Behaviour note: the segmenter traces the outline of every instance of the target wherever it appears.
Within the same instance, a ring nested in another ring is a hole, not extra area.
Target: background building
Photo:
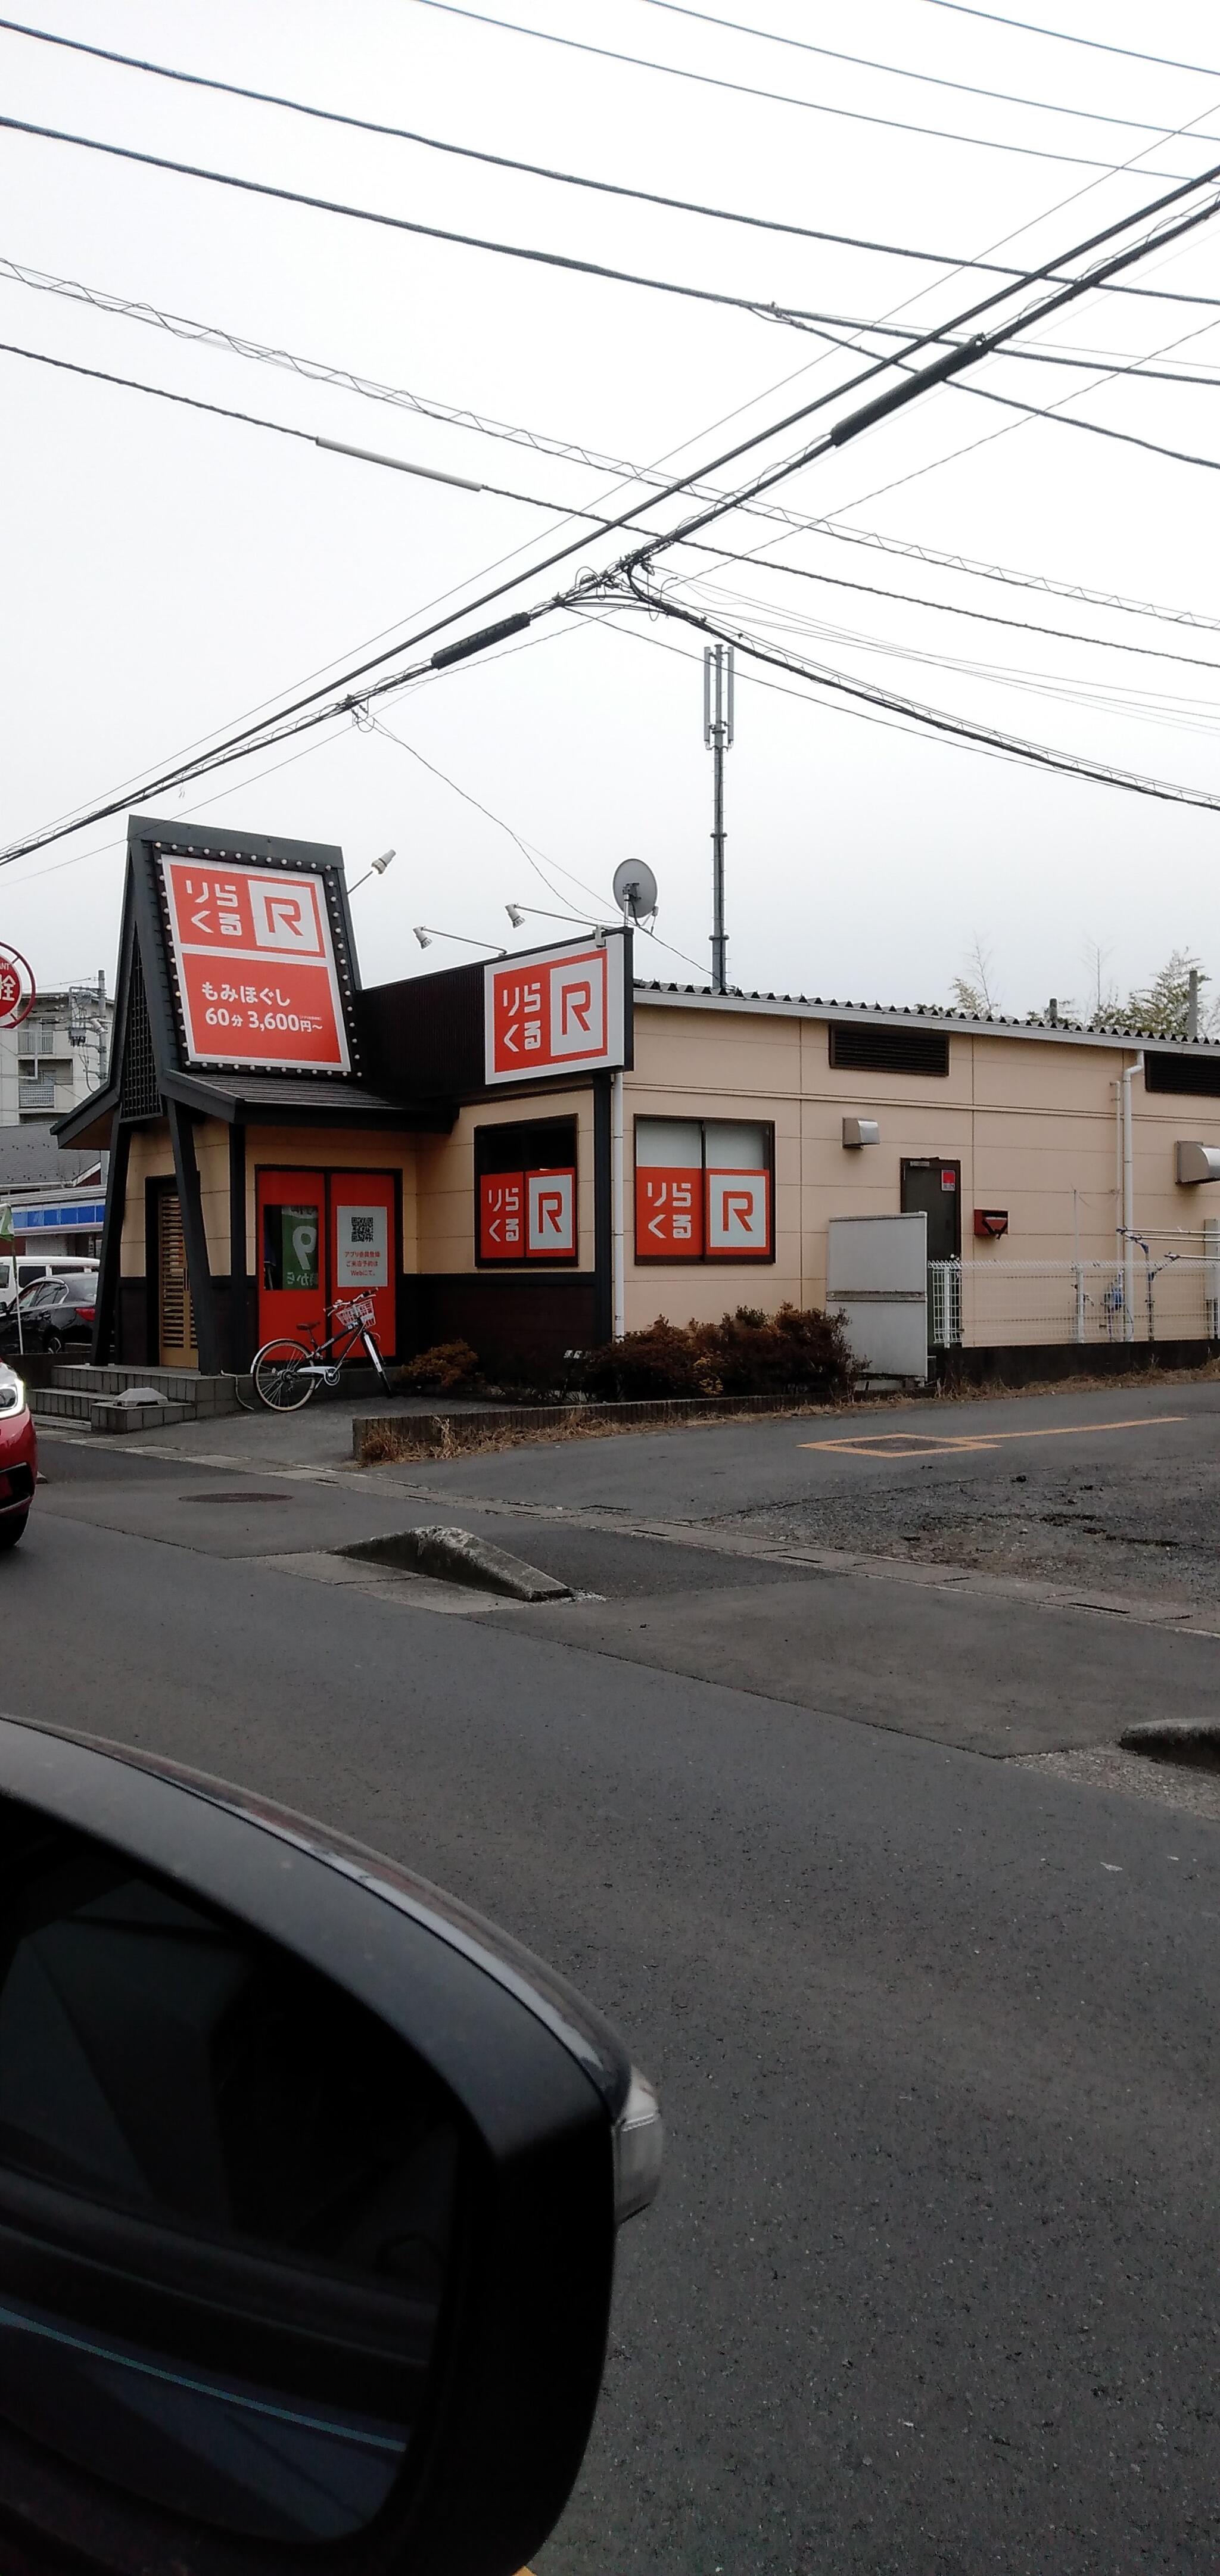
[[[40,990],[32,1012],[16,1029],[0,1030],[0,1127],[40,1123],[46,1128],[106,1081],[110,1059],[114,1004],[106,995],[104,971],[95,981]]]

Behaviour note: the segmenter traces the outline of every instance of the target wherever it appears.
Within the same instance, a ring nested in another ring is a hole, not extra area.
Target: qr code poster
[[[380,1288],[389,1285],[387,1209],[383,1206],[341,1205],[336,1212],[336,1286],[339,1291]]]

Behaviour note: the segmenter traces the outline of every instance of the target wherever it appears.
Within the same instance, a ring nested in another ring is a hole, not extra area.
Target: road
[[[1112,1745],[1130,1715],[1215,1710],[1220,1643],[1194,1593],[1082,1609],[1078,1583],[865,1554],[853,1513],[863,1476],[905,1527],[912,1491],[996,1475],[1000,1431],[1033,1430],[1019,1473],[1053,1479],[1049,1448],[1111,1505],[1129,1476],[1155,1474],[1194,1511],[1210,1470],[1220,1386],[936,1409],[936,1436],[997,1435],[997,1447],[855,1459],[803,1443],[871,1430],[795,1421],[559,1447],[344,1477],[335,1457],[295,1469],[243,1423],[134,1446],[47,1438],[36,1521],[0,1574],[7,1706],[157,1749],[277,1795],[411,1861],[550,1956],[616,2018],[664,2095],[671,2149],[661,2202],[625,2233],[606,2391],[582,2480],[536,2576],[644,2569],[681,2576],[796,2576],[828,2569],[910,2576],[1212,2569],[1220,2555],[1215,2368],[1220,2309],[1215,2137],[1220,1801],[1214,1782],[1134,1783]],[[439,1517],[462,1521],[603,1597],[550,1608],[437,1611],[400,1580],[334,1557],[344,1540]],[[929,1409],[875,1420],[922,1433]],[[1117,1759],[1121,1795],[1086,1766]]]

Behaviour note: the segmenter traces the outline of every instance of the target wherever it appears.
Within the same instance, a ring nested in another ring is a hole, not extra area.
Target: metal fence
[[[928,1322],[930,1347],[1185,1340],[1220,1338],[1220,1261],[1191,1252],[1178,1253],[1136,1243],[1127,1259],[1032,1261],[953,1260],[928,1264]]]

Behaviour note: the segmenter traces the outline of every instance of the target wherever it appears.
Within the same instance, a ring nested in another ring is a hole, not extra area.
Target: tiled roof
[[[703,986],[636,979],[634,986],[636,999],[687,1002],[725,1009],[777,1011],[820,1018],[884,1019],[903,1025],[921,1024],[986,1034],[1150,1046],[1169,1049],[1219,1051],[1220,1042],[1206,1039],[1189,1040],[1113,1023],[1097,1027],[1033,1013],[1021,1020],[998,1012],[977,1017],[941,1004],[887,1004],[732,988],[722,996]]]

